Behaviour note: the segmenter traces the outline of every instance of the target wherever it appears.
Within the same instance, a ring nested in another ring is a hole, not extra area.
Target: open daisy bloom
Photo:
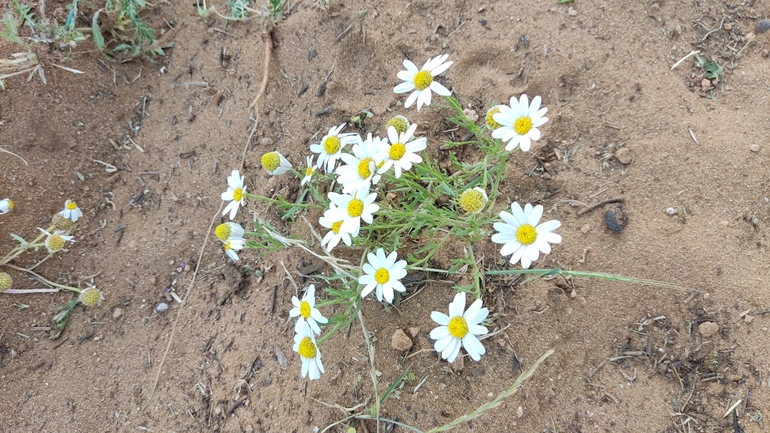
[[[407,171],[411,169],[413,163],[419,163],[423,161],[420,155],[416,154],[427,147],[426,138],[422,137],[417,139],[411,140],[416,129],[417,125],[413,123],[406,132],[399,134],[394,126],[388,127],[388,137],[390,144],[389,146],[386,141],[381,144],[385,156],[384,163],[379,170],[380,173],[384,173],[392,167],[394,168],[396,178],[400,178],[402,170]]]
[[[361,141],[360,137],[354,133],[340,134],[340,132],[345,125],[344,123],[336,127],[332,127],[327,135],[322,138],[321,142],[310,146],[310,150],[315,153],[319,154],[316,167],[324,167],[326,172],[330,173],[334,171],[336,162],[340,158],[342,149],[348,144],[353,144]]]
[[[243,249],[245,243],[245,239],[240,239],[232,237],[224,243],[224,249],[226,253],[232,260],[234,262],[238,261],[239,259],[237,252]]]
[[[405,268],[407,264],[405,260],[396,261],[397,257],[397,252],[393,251],[386,257],[383,249],[379,248],[374,255],[372,252],[367,255],[368,263],[364,264],[362,269],[365,274],[359,277],[358,283],[365,286],[361,294],[362,299],[376,288],[376,295],[378,300],[382,302],[384,297],[386,302],[392,303],[394,298],[394,290],[400,292],[405,292],[405,287],[400,281],[407,273]]]
[[[14,206],[14,202],[7,198],[5,199],[0,200],[0,215],[3,214],[10,212],[13,208]]]
[[[418,112],[422,105],[431,106],[431,90],[442,96],[448,96],[451,94],[449,90],[432,78],[445,72],[453,62],[444,62],[448,58],[448,54],[444,54],[431,59],[429,58],[422,69],[418,70],[415,64],[408,60],[403,60],[403,65],[407,70],[398,72],[397,77],[405,82],[394,87],[394,93],[405,93],[413,91],[408,97],[404,104],[404,108],[409,108],[416,100]]]
[[[334,221],[343,221],[339,230],[352,234],[357,234],[360,228],[360,219],[370,224],[373,222],[373,214],[379,210],[379,205],[375,204],[376,197],[376,193],[369,193],[368,185],[352,194],[339,194],[332,192],[329,193],[329,198],[337,207],[327,211],[324,216]]]
[[[231,220],[235,217],[240,206],[242,206],[244,202],[244,195],[247,187],[244,184],[245,177],[241,176],[238,170],[233,170],[231,174],[227,179],[228,187],[227,191],[221,194],[221,199],[225,201],[232,201],[223,210],[222,215],[229,213],[229,217]]]
[[[337,220],[327,217],[330,211],[333,215],[338,206],[331,202],[330,207],[319,220],[319,222],[323,227],[331,229],[322,239],[321,246],[325,248],[327,252],[331,252],[334,247],[338,245],[341,239],[347,246],[352,246],[352,238],[358,237],[358,230],[352,233],[341,230],[344,219],[339,219]]]
[[[271,175],[282,175],[292,168],[291,163],[280,153],[276,151],[268,152],[262,155],[261,159],[261,163],[264,169]]]
[[[562,236],[551,232],[560,227],[561,223],[556,220],[539,223],[543,213],[543,205],[538,205],[534,207],[529,203],[523,208],[515,201],[511,206],[512,214],[502,210],[500,216],[504,222],[494,222],[494,227],[499,233],[492,236],[492,241],[503,245],[501,252],[502,256],[512,255],[509,263],[515,264],[520,261],[523,268],[529,268],[532,262],[539,258],[539,253],[548,254],[552,251],[549,243],[556,244],[561,242]]]
[[[381,177],[378,173],[378,169],[383,162],[383,156],[381,152],[382,144],[382,139],[378,137],[373,138],[371,132],[365,141],[355,145],[352,147],[353,154],[342,154],[341,159],[347,164],[337,168],[335,172],[338,176],[337,181],[343,185],[343,193],[348,194],[358,190],[365,186],[368,187],[372,184],[377,184]]]
[[[83,216],[82,212],[74,201],[68,199],[65,201],[64,208],[65,209],[58,213],[63,217],[69,219],[73,222],[77,222],[79,218]]]
[[[325,324],[329,321],[321,314],[319,310],[315,308],[315,289],[314,285],[310,285],[301,301],[295,296],[292,297],[292,303],[295,307],[290,310],[290,317],[298,317],[297,323],[295,329],[297,330],[301,327],[308,326],[316,335],[321,333],[318,323]]]
[[[324,372],[320,350],[319,352],[313,333],[307,325],[296,329],[293,350],[299,354],[302,362],[301,373],[302,377],[308,376],[309,380],[315,380],[320,379],[320,374]]]
[[[488,317],[489,312],[488,308],[482,308],[482,300],[477,298],[465,312],[466,292],[456,293],[453,301],[449,305],[449,315],[434,311],[431,315],[432,320],[441,325],[430,331],[430,338],[435,340],[434,349],[441,354],[442,358],[453,363],[462,346],[466,351],[474,361],[479,361],[481,357],[486,351],[477,336],[487,334],[487,328],[478,324]]]
[[[217,238],[223,242],[227,242],[228,240],[233,238],[238,239],[242,239],[245,232],[243,228],[238,224],[231,222],[227,222],[217,226],[215,230],[215,234]]]
[[[313,164],[313,156],[311,155],[312,156],[307,156],[306,160],[307,166],[305,170],[305,175],[301,181],[301,186],[303,186],[311,180],[313,175],[316,168]]]
[[[548,118],[543,116],[547,111],[546,107],[541,108],[541,96],[535,96],[530,106],[527,95],[523,94],[518,102],[515,96],[510,99],[510,107],[503,105],[499,106],[499,113],[493,114],[492,119],[498,124],[502,126],[494,130],[491,135],[495,138],[500,138],[504,143],[507,142],[505,149],[512,152],[518,145],[522,151],[529,151],[532,141],[540,140],[541,134],[538,128],[547,122]]]
[[[45,245],[50,254],[52,254],[61,250],[64,248],[66,242],[75,242],[73,236],[69,236],[57,233],[55,230],[54,233],[50,233],[45,230],[41,228],[38,228],[41,232],[47,235],[47,237],[45,241]]]

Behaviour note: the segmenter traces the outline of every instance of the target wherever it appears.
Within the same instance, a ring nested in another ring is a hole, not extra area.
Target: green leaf
[[[99,9],[101,10],[96,11],[92,20],[92,34],[94,41],[94,43],[98,50],[101,51],[105,49],[105,43],[103,35],[101,33],[100,28],[98,23],[98,19],[99,13],[104,9]]]

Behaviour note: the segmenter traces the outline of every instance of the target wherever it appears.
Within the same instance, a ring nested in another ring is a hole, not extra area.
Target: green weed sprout
[[[46,278],[35,272],[34,269],[57,253],[65,251],[65,247],[68,242],[75,242],[70,234],[74,228],[74,223],[82,216],[82,212],[74,201],[67,200],[63,210],[53,215],[51,225],[46,229],[38,228],[40,234],[30,241],[14,233],[10,236],[19,244],[13,248],[0,259],[0,270],[4,267],[17,271],[46,286],[46,288],[15,289],[13,277],[5,271],[0,271],[0,294],[13,295],[25,295],[37,293],[51,293],[63,291],[70,291],[78,294],[78,296],[59,308],[59,313],[55,315],[53,319],[56,325],[52,331],[51,338],[58,338],[64,331],[72,313],[79,304],[90,307],[99,305],[103,299],[101,291],[90,284],[83,288],[56,282]],[[11,264],[16,259],[26,253],[33,253],[44,249],[49,253],[33,266],[25,268]],[[7,198],[0,202],[0,215],[11,212],[13,208],[13,202]]]

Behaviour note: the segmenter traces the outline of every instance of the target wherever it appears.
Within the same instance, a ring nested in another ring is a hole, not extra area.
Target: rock
[[[757,144],[752,144],[750,147],[750,149],[751,151],[756,153],[757,152],[760,150],[760,146]]]
[[[159,313],[162,313],[168,310],[168,306],[166,303],[162,302],[158,304],[157,304],[155,308],[155,311]]]
[[[262,138],[259,143],[263,146],[270,146],[273,144],[273,140],[269,138],[265,137],[266,138]]]
[[[626,165],[632,162],[633,158],[631,152],[628,148],[622,147],[614,152],[614,157],[622,164]]]
[[[421,330],[421,328],[419,327],[410,327],[409,330],[409,334],[410,334],[412,338],[416,338],[419,334]]]
[[[458,355],[452,363],[450,363],[450,367],[454,372],[458,372],[463,371],[464,367],[464,358],[462,354],[458,354]]]
[[[754,32],[757,34],[763,34],[770,30],[770,19],[765,19],[758,20],[756,24]]]
[[[615,233],[620,233],[623,228],[628,224],[628,215],[623,205],[619,203],[615,203],[613,204],[609,204],[605,206],[605,211],[604,216],[605,222],[608,228]]]
[[[469,109],[467,108],[463,110],[463,113],[468,117],[470,121],[475,123],[478,119],[478,115],[475,110]]]
[[[748,324],[753,322],[754,318],[754,316],[748,314],[744,316],[744,322]]]
[[[115,319],[120,318],[123,314],[123,309],[119,307],[113,310],[113,314],[112,315],[113,319]]]
[[[701,89],[704,93],[708,91],[712,88],[712,84],[710,80],[706,78],[703,78],[701,82]]]
[[[698,327],[700,335],[704,338],[708,338],[716,334],[719,330],[719,325],[714,322],[703,322]]]
[[[729,31],[728,32],[732,30],[732,24],[728,23],[725,23],[723,27],[725,31]]]
[[[572,7],[570,6],[568,9],[568,15],[572,17],[573,17],[578,15],[577,11]]]
[[[585,223],[581,228],[581,232],[584,234],[588,233],[589,232],[591,228],[589,224]]]
[[[412,347],[413,343],[411,339],[406,334],[403,330],[397,329],[392,336],[391,341],[391,346],[392,348],[401,352],[406,352]]]
[[[547,172],[545,172],[540,175],[541,179],[546,180],[550,180],[552,179],[552,175]]]
[[[770,56],[770,50],[766,48],[761,50],[761,55],[766,58],[769,56]]]

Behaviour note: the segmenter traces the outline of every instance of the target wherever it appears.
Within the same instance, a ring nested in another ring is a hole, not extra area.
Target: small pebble
[[[581,232],[584,234],[588,233],[589,232],[591,228],[589,224],[585,223],[581,228]]]
[[[273,140],[269,138],[265,137],[260,140],[260,145],[265,146],[270,146],[273,144]]]
[[[573,17],[578,15],[578,13],[574,8],[570,6],[568,9],[568,15]]]
[[[750,150],[753,152],[758,152],[760,150],[760,146],[757,144],[753,144],[750,146]]]
[[[450,367],[454,372],[458,372],[463,371],[464,367],[464,358],[463,356],[458,354],[458,355],[455,359],[450,365]]]
[[[745,323],[747,323],[748,324],[753,322],[754,318],[754,316],[750,315],[747,314],[744,318]]]
[[[754,30],[756,34],[763,34],[770,30],[770,19],[762,19],[758,21],[757,22],[755,26],[755,30]]]
[[[624,147],[619,149],[614,152],[614,157],[622,164],[626,165],[632,162],[633,157],[629,149]]]
[[[166,302],[162,302],[158,304],[157,304],[155,308],[155,311],[159,313],[162,313],[168,310],[168,304],[164,303]]]
[[[115,320],[123,315],[123,309],[119,307],[118,308],[114,308],[112,316]]]
[[[405,352],[412,348],[413,343],[411,339],[406,334],[403,330],[397,329],[392,336],[391,341],[391,346],[392,348],[401,352]]]
[[[714,322],[703,322],[698,327],[700,335],[704,338],[708,338],[716,334],[719,330],[719,325]]]
[[[770,56],[770,50],[766,48],[765,48],[760,51],[761,55],[766,58]]]
[[[706,78],[703,78],[701,82],[701,89],[704,93],[708,91],[712,88],[712,84],[710,80]]]
[[[470,121],[475,123],[478,119],[478,115],[475,110],[469,109],[467,108],[463,110],[463,113],[468,117]]]
[[[666,213],[669,215],[674,215],[677,213],[677,209],[674,207],[669,207],[666,209]]]
[[[416,338],[419,334],[421,330],[421,328],[419,327],[410,327],[409,330],[409,334],[410,334],[412,338]]]

